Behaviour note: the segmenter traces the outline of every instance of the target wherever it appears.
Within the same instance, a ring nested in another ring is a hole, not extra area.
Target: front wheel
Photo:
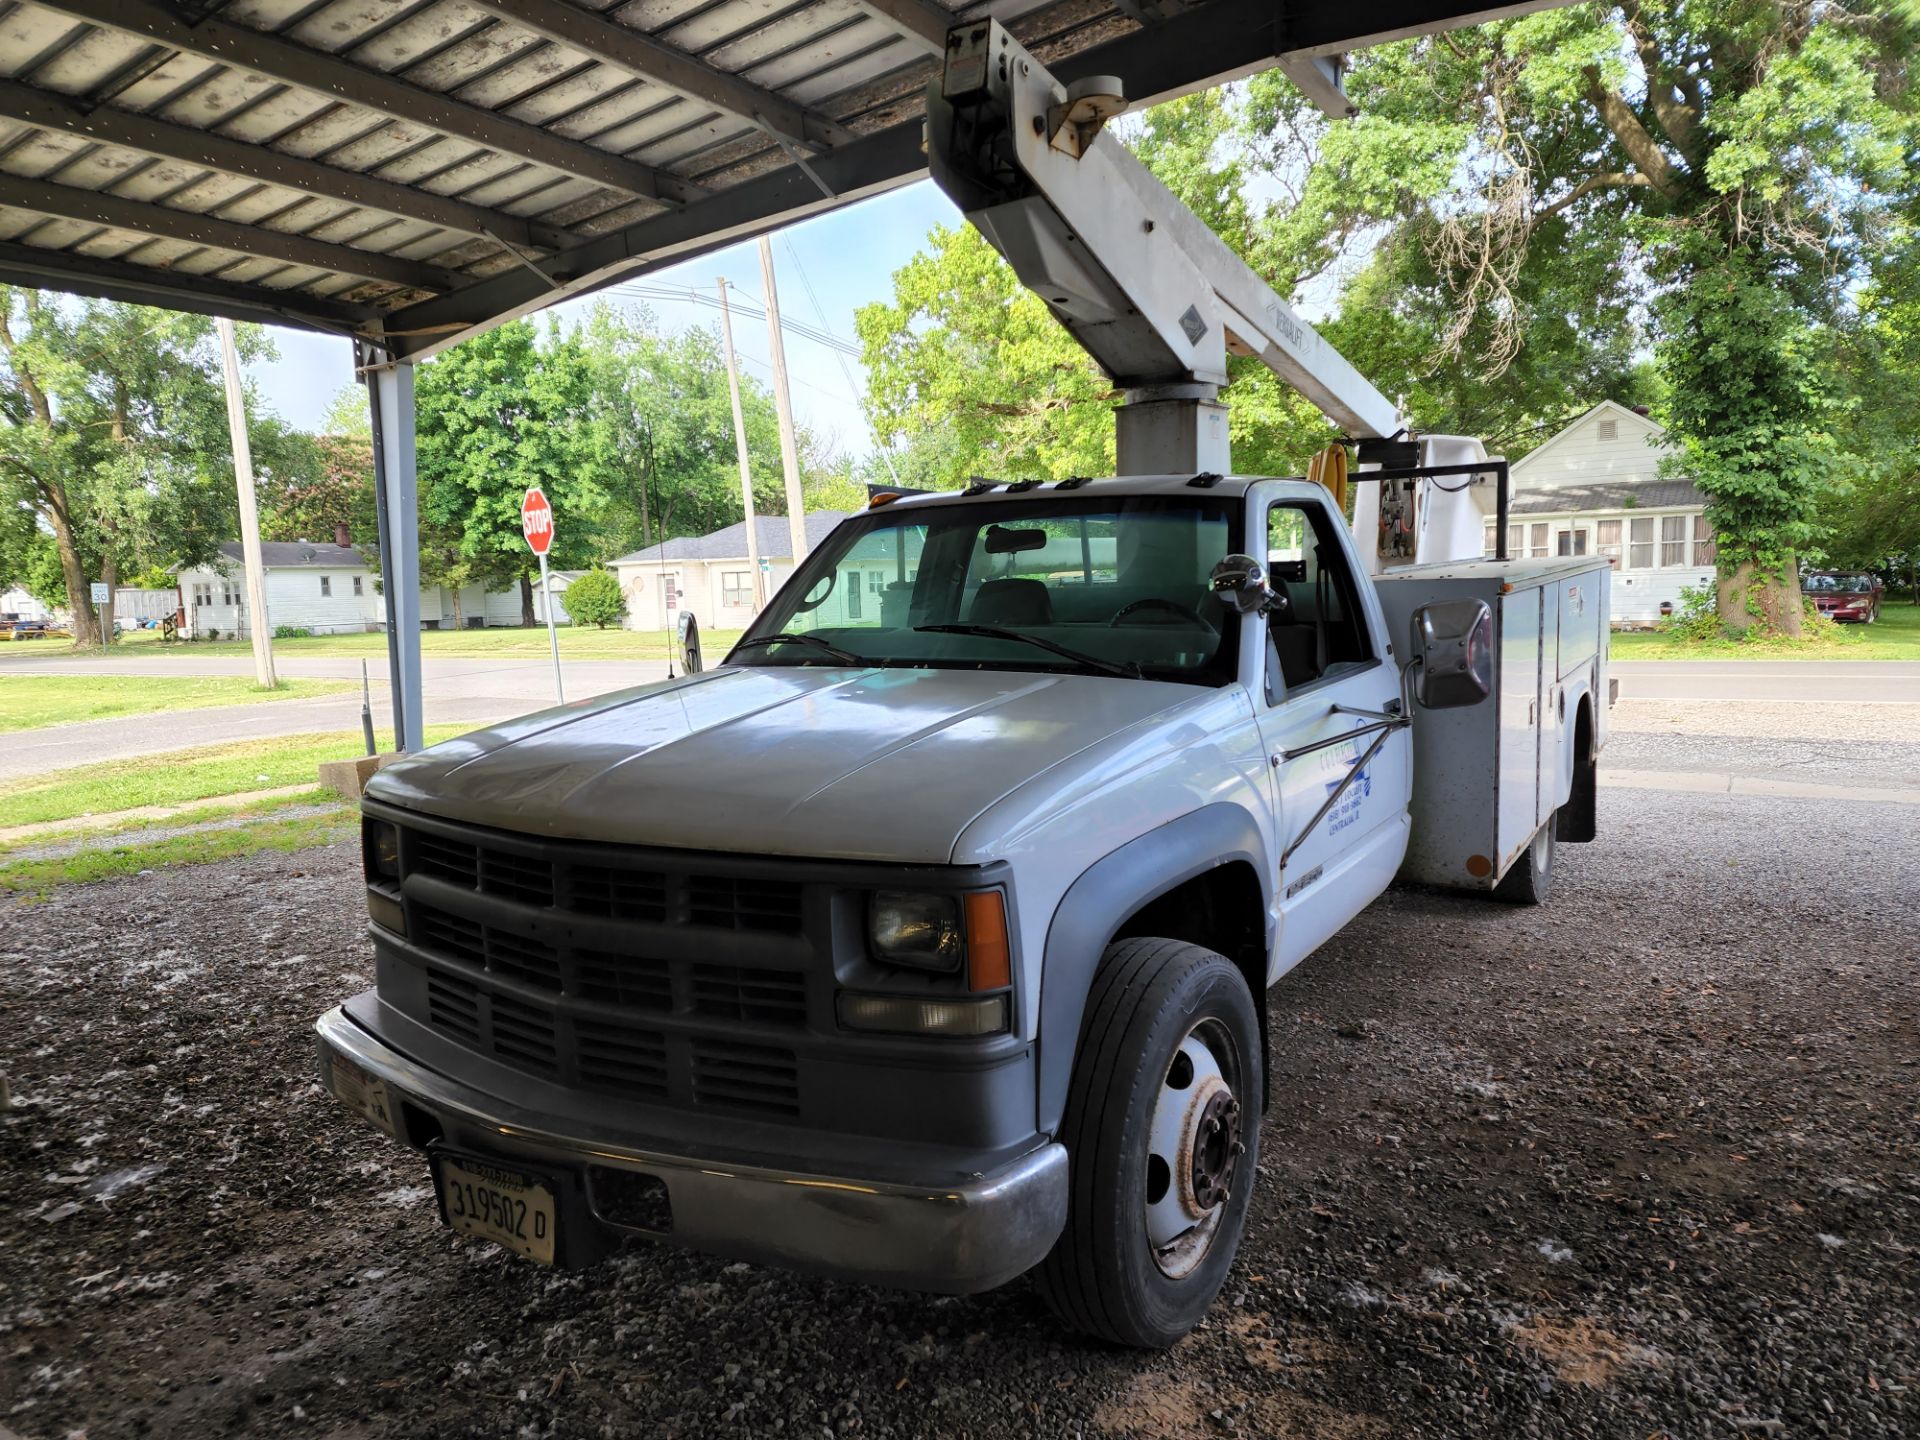
[[[1070,1206],[1067,1227],[1036,1275],[1042,1295],[1062,1321],[1084,1333],[1138,1348],[1167,1348],[1197,1325],[1222,1286],[1242,1235],[1258,1157],[1261,1067],[1258,1016],[1246,980],[1228,959],[1198,946],[1165,939],[1136,938],[1115,942],[1103,957],[1088,1000],[1061,1135],[1071,1157]]]

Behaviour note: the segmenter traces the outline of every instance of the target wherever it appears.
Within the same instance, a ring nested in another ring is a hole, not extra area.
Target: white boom
[[[1120,474],[1230,469],[1224,410],[1216,403],[1229,352],[1254,355],[1356,438],[1391,436],[1402,427],[1394,406],[1101,126],[1125,106],[1117,81],[1101,77],[1063,87],[996,21],[958,27],[949,36],[943,75],[928,98],[928,152],[932,176],[1128,397],[1117,418]]]

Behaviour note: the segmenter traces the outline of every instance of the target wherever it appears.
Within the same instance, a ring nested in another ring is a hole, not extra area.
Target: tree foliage
[[[102,631],[88,589],[95,578],[113,586],[125,575],[166,565],[210,561],[238,526],[221,378],[211,322],[198,316],[99,301],[78,301],[0,286],[0,507],[8,517],[0,532],[0,564],[46,593],[51,559],[79,643],[94,643]],[[248,359],[271,353],[256,328],[240,327],[239,346]],[[285,428],[268,425],[255,440],[264,461],[271,461]]]

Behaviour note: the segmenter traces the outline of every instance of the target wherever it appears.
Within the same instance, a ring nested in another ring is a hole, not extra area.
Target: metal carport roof
[[[395,358],[420,358],[483,326],[923,176],[922,96],[949,25],[992,15],[1062,75],[1117,74],[1136,103],[1183,93],[1279,64],[1420,31],[1537,8],[1539,2],[1486,9],[1440,0],[1335,3],[1331,0],[990,0],[951,7],[936,0],[574,0],[0,0],[0,281],[363,336]]]

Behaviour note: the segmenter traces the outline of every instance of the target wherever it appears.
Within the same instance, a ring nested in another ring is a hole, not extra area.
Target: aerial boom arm
[[[1094,79],[1064,88],[996,21],[961,26],[950,34],[943,73],[928,99],[928,152],[932,176],[1129,398],[1118,419],[1122,474],[1183,468],[1228,470],[1225,418],[1214,397],[1226,378],[1227,353],[1253,354],[1354,437],[1392,436],[1401,426],[1395,408],[1101,125],[1124,106],[1116,82]]]

